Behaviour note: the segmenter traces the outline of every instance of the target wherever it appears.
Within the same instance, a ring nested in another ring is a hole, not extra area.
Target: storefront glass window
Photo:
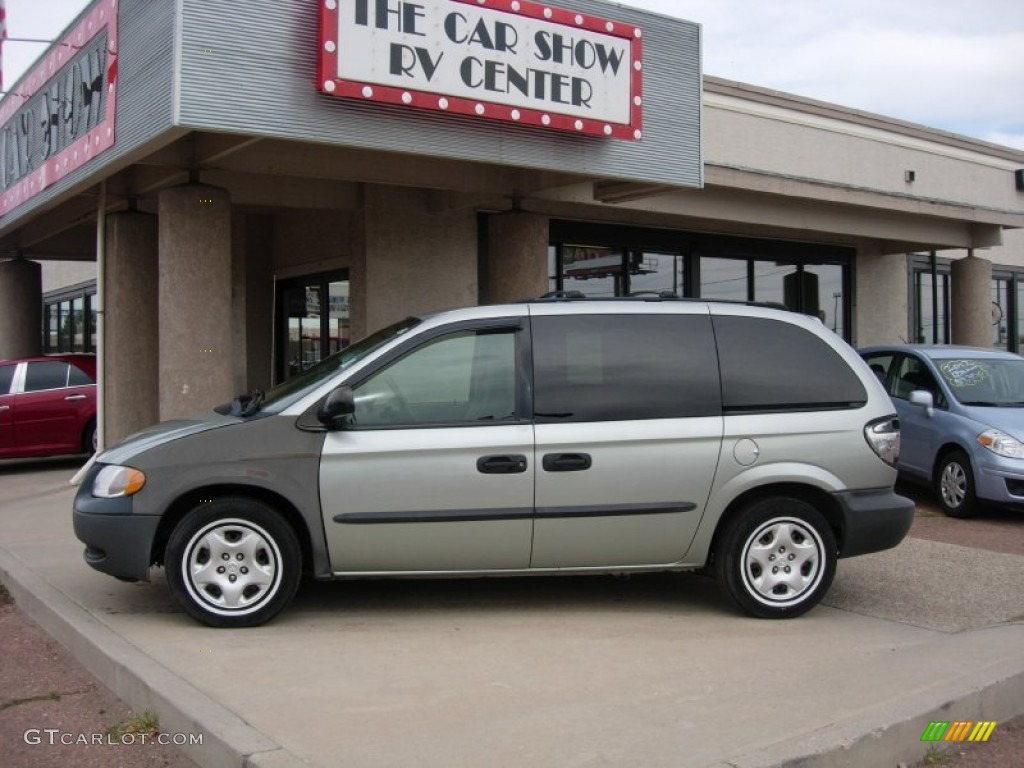
[[[679,254],[645,251],[631,253],[630,260],[630,293],[647,292],[659,293],[668,292],[680,296],[685,296],[685,257]]]
[[[805,293],[805,305],[802,311],[819,317],[826,326],[842,337],[846,335],[843,269],[840,265],[808,265],[803,269],[807,285],[816,286],[814,293]]]
[[[342,349],[350,343],[350,320],[349,283],[342,273],[329,273],[287,280],[278,284],[279,329],[278,334],[281,344],[277,362],[278,382],[283,381],[312,367],[326,357]]]
[[[1008,349],[1010,312],[1009,292],[1010,280],[995,277],[992,281],[992,305],[991,309],[992,317],[992,329],[993,347],[999,349]]]
[[[84,296],[77,297],[72,300],[72,330],[73,336],[72,347],[72,351],[79,352],[85,351],[85,301]]]
[[[794,282],[800,278],[796,268],[792,265],[773,262],[754,260],[753,265],[753,293],[755,301],[776,303],[783,304],[792,309],[798,310],[800,305],[795,293],[795,287]],[[794,295],[790,296],[791,291]]]
[[[562,291],[577,291],[587,296],[598,297],[613,297],[623,295],[625,291],[624,264],[623,250],[597,246],[565,245],[562,249]]]
[[[700,296],[704,298],[740,301],[748,300],[748,286],[747,261],[739,259],[727,259],[712,257],[700,257]]]

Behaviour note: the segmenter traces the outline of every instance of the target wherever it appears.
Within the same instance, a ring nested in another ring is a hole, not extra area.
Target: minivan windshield
[[[1024,359],[972,358],[949,358],[935,361],[938,370],[958,401],[966,406],[999,407],[1024,407]]]
[[[267,391],[260,401],[261,409],[265,411],[280,412],[331,378],[389,341],[401,335],[422,322],[420,318],[410,317],[374,333],[325,358],[301,373],[296,375]]]

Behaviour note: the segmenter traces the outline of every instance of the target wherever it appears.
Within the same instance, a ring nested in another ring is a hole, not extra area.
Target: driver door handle
[[[65,401],[77,401],[86,399],[86,395],[82,394],[77,394],[73,395],[69,395],[64,398]]]
[[[501,455],[485,456],[478,459],[477,464],[478,471],[485,474],[517,474],[526,472],[528,465],[526,455]]]

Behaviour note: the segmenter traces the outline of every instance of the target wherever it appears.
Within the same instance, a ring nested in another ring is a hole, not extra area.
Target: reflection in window
[[[712,257],[700,257],[700,297],[705,298],[738,301],[748,301],[748,276],[747,261],[740,259],[727,259]]]
[[[1008,350],[1009,311],[1009,291],[1010,281],[1002,278],[993,278],[991,289],[992,301],[991,312],[993,348]]]
[[[624,295],[624,285],[623,252],[619,249],[595,246],[565,245],[562,249],[562,282],[564,291],[577,291],[587,296],[600,297],[612,297]]]
[[[664,253],[648,251],[636,251],[630,255],[630,285],[629,290],[631,294],[646,293],[669,293],[679,296],[685,296],[685,258],[682,254]]]

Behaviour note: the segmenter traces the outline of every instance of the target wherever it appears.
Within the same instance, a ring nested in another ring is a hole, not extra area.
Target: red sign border
[[[639,141],[643,136],[643,47],[642,30],[634,25],[521,0],[448,0],[457,3],[481,7],[630,40],[630,122],[626,124],[505,105],[482,99],[478,100],[341,79],[337,77],[340,46],[336,38],[339,27],[339,6],[346,0],[320,0],[320,21],[318,90],[329,95],[494,120],[579,134]]]
[[[104,117],[102,122],[0,194],[0,216],[4,216],[81,167],[115,144],[115,131],[118,35],[118,0],[98,0],[82,19],[60,42],[53,45],[45,55],[0,103],[0,130],[71,58],[107,26],[107,92]]]

